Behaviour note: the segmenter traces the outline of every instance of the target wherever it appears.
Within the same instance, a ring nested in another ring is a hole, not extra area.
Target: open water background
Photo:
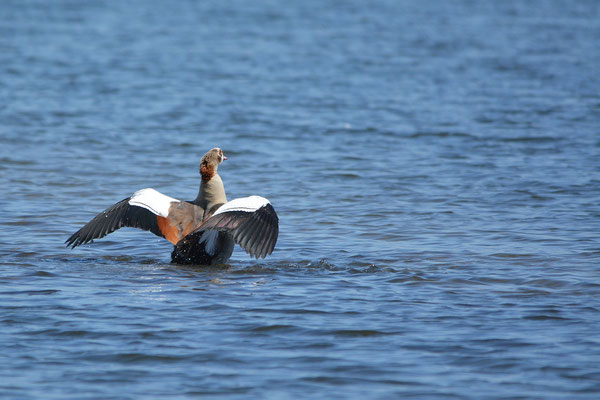
[[[598,1],[331,1],[179,1],[4,1],[0,5],[0,394],[6,399],[271,398],[388,398],[469,399],[494,398],[597,399],[600,394],[600,5]],[[63,241],[98,212],[141,188],[152,187],[180,199],[193,199],[197,192],[199,159],[210,147],[221,146],[229,158],[220,169],[230,199],[257,193],[270,199],[279,213],[281,234],[274,254],[256,262],[238,248],[227,266],[208,268],[170,265],[170,244],[146,232],[123,230],[75,251],[64,248]]]

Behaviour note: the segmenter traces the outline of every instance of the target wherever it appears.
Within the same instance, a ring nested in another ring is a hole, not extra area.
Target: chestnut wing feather
[[[65,242],[66,246],[76,247],[107,235],[122,227],[131,227],[138,228],[149,231],[160,237],[164,237],[158,226],[157,216],[146,208],[128,204],[131,197],[128,197],[112,206],[100,213],[84,226],[68,238]]]

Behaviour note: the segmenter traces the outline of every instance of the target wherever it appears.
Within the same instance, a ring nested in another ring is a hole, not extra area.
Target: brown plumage
[[[200,168],[200,173],[202,177],[202,182],[206,183],[212,179],[216,174],[218,165],[223,161],[227,159],[223,154],[221,149],[217,148],[212,149],[204,155],[201,161]]]

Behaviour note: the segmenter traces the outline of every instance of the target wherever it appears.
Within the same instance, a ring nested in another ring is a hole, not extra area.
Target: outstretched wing
[[[263,258],[272,253],[278,238],[278,217],[273,207],[267,199],[257,196],[236,199],[222,205],[213,215],[177,244],[177,251],[182,254],[193,252],[195,247],[201,242],[207,247],[211,247],[212,232],[223,232],[229,234],[247,253],[256,258]]]
[[[66,246],[76,247],[107,235],[122,227],[132,227],[147,230],[161,237],[169,237],[170,232],[167,219],[172,202],[180,203],[178,200],[162,194],[156,190],[148,188],[140,190],[130,197],[115,204],[96,216],[89,222],[66,240]]]

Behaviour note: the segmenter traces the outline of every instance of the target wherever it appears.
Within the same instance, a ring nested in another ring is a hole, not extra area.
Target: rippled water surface
[[[597,399],[600,393],[600,8],[596,1],[473,2],[469,1],[288,2],[8,1],[0,7],[0,395],[10,399],[157,398],[434,398],[453,399],[516,398]],[[123,229],[91,245],[66,250],[64,240],[99,211],[147,186],[174,197],[193,200],[197,192],[199,159],[209,148],[220,146],[229,158],[220,169],[229,198],[258,194],[270,198],[280,216],[280,239],[271,258],[254,261],[238,248],[227,266],[206,268],[170,265],[171,244],[146,232]]]

